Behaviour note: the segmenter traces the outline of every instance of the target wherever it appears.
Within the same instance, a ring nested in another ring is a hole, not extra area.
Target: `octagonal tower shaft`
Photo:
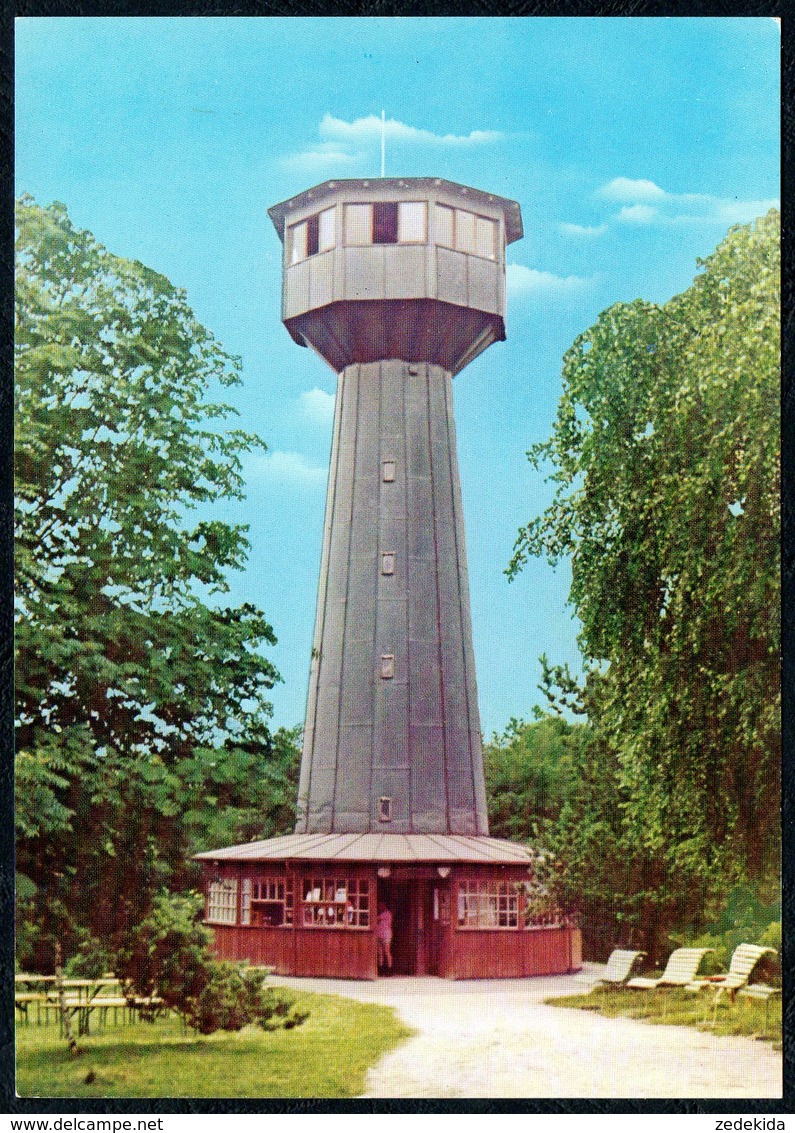
[[[315,636],[299,793],[299,832],[370,831],[488,833],[460,492],[455,442],[450,373],[439,366],[392,360],[348,366],[339,377]]]
[[[452,375],[504,334],[505,244],[521,236],[521,217],[517,203],[439,179],[328,182],[269,210],[285,247],[283,320],[296,342],[314,348],[339,373],[318,600],[298,798],[297,833],[437,833],[488,835],[488,830],[461,501],[452,406]]]

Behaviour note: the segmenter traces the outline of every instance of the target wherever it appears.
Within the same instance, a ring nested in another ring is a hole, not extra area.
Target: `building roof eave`
[[[533,860],[533,851],[516,843],[484,836],[471,836],[442,833],[428,834],[401,834],[363,833],[359,834],[295,834],[202,852],[194,855],[194,860],[209,862],[301,861],[404,863],[418,862],[508,865],[531,865]]]
[[[501,208],[505,218],[506,242],[511,243],[523,237],[523,225],[520,205],[517,201],[441,178],[425,177],[381,178],[376,177],[364,179],[338,179],[328,180],[274,205],[267,210],[279,237],[283,242],[286,217],[293,212],[313,204],[320,204],[330,196],[346,190],[367,190],[377,186],[380,192],[393,189],[397,192],[403,192],[407,189],[422,189],[428,191],[442,189],[455,195],[460,195],[468,201]]]

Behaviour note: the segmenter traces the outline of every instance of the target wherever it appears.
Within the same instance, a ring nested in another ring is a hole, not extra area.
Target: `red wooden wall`
[[[344,869],[324,863],[290,868],[295,888],[295,925],[283,927],[269,927],[211,924],[219,957],[273,966],[277,974],[362,979],[377,979],[377,946],[372,915],[370,929],[351,929],[343,927],[302,928],[300,897],[303,879],[323,874],[371,879],[371,905],[375,914],[376,875],[375,866],[358,865]],[[527,878],[526,868],[508,867],[497,871],[478,866],[457,867],[450,878],[450,925],[433,923],[436,974],[450,979],[507,978],[561,974],[582,967],[581,930],[570,927],[547,927],[512,929],[459,928],[457,924],[457,882],[459,878],[488,877],[518,881]],[[224,863],[207,871],[210,877],[255,877],[286,872],[283,863]],[[427,865],[418,865],[417,873],[427,882],[432,873]],[[428,971],[425,959],[415,970]],[[400,873],[408,875],[411,867],[400,867]],[[431,933],[426,932],[426,947]]]

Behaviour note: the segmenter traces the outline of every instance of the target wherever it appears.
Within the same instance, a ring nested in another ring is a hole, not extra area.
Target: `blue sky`
[[[771,18],[36,18],[17,20],[16,187],[44,204],[62,200],[77,225],[90,229],[113,253],[143,261],[186,289],[196,314],[244,363],[244,386],[234,395],[243,426],[262,435],[270,451],[247,461],[248,503],[224,515],[251,523],[249,568],[232,579],[232,600],[256,602],[267,612],[280,641],[270,653],[285,680],[273,692],[274,723],[290,725],[303,720],[314,616],[335,376],[315,355],[294,345],[280,322],[280,245],[266,207],[328,178],[377,176],[380,168],[380,112],[387,110],[387,175],[444,177],[519,200],[526,237],[509,248],[507,342],[493,346],[455,379],[454,390],[482,724],[487,735],[538,704],[539,653],[577,666],[576,623],[567,605],[568,571],[535,561],[510,585],[503,574],[518,527],[539,512],[551,493],[524,458],[529,445],[548,436],[558,402],[562,353],[607,305],[640,297],[660,303],[690,284],[698,256],[708,255],[733,223],[749,221],[776,202],[779,192],[779,30]]]

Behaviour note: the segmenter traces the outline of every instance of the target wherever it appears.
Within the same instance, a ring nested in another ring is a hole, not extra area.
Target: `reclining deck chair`
[[[592,987],[602,984],[613,986],[623,986],[629,978],[635,965],[640,958],[646,956],[646,952],[620,949],[614,949],[609,956],[605,970],[600,976],[584,974],[574,977],[577,982],[587,983]]]
[[[705,954],[715,950],[710,948],[681,948],[674,951],[669,957],[663,975],[656,979],[645,977],[637,977],[628,981],[624,986],[638,990],[647,990],[670,986],[675,987],[685,987],[694,981],[700,964]]]
[[[730,998],[733,1002],[737,990],[746,986],[757,964],[766,953],[777,954],[776,950],[765,946],[742,943],[734,950],[728,972],[723,975],[692,980],[685,988],[689,991],[699,991],[705,987],[714,990],[719,995],[726,990]]]

